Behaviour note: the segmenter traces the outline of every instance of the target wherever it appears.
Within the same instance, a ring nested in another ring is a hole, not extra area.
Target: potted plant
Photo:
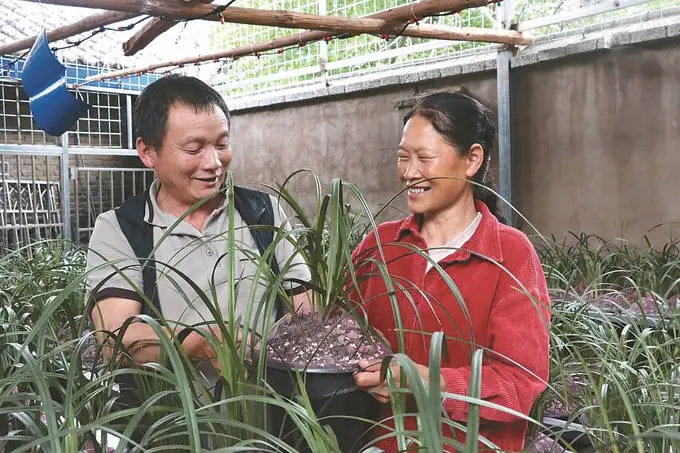
[[[349,293],[358,282],[351,253],[366,232],[366,225],[360,223],[361,216],[353,213],[346,199],[348,192],[359,203],[370,224],[374,224],[367,203],[355,186],[334,178],[330,184],[330,193],[322,195],[321,184],[317,176],[313,174],[316,190],[316,207],[313,217],[308,217],[299,203],[286,187],[292,177],[302,172],[296,172],[275,190],[292,211],[298,223],[288,234],[309,268],[311,280],[306,283],[312,306],[311,312],[296,313],[287,301],[290,314],[279,320],[264,340],[266,353],[263,358],[266,371],[266,381],[278,394],[291,399],[301,398],[323,423],[335,432],[340,450],[344,452],[358,451],[365,439],[361,436],[372,426],[367,420],[376,416],[377,404],[371,396],[354,386],[353,376],[361,359],[381,359],[391,352],[379,334],[369,326],[349,300]],[[302,435],[280,410],[274,408],[269,416],[270,427],[300,449],[310,448],[302,444]]]

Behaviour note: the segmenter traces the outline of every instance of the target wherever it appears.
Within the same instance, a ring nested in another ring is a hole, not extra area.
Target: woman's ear
[[[470,147],[467,157],[466,155],[468,166],[466,172],[467,178],[472,179],[477,173],[482,165],[484,161],[484,150],[480,144],[476,143]]]

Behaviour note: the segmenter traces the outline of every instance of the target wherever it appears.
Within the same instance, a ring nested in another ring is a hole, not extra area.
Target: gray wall
[[[560,234],[566,230],[588,231],[611,237],[620,236],[637,239],[655,225],[680,220],[680,180],[677,176],[680,168],[680,42],[624,48],[609,53],[565,60],[555,63],[522,68],[516,73],[513,88],[516,95],[514,109],[515,185],[519,207],[534,221],[541,231]],[[668,226],[656,232],[657,236],[668,230]]]
[[[680,190],[680,126],[680,41],[671,40],[660,43],[631,46],[600,53],[578,56],[512,69],[514,164],[514,204],[542,233],[561,235],[568,231],[584,231],[610,237],[624,236],[636,240],[656,224],[680,220],[680,203],[676,195]],[[492,108],[496,107],[495,71],[387,89],[239,112],[235,114],[232,139],[235,154],[233,166],[238,183],[247,184],[280,182],[295,169],[306,168],[316,170],[324,181],[337,175],[359,185],[370,201],[377,204],[388,199],[399,190],[395,159],[405,101],[426,92],[466,86]],[[311,178],[294,183],[294,190],[311,204]],[[669,233],[667,228],[656,230],[656,236]]]

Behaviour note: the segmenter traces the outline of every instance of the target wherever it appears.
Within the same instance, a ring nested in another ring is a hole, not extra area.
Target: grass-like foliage
[[[295,452],[266,426],[263,407],[283,407],[314,453],[339,452],[336,437],[312,411],[308,399],[289,400],[271,391],[263,367],[250,364],[248,345],[238,342],[238,327],[250,328],[273,311],[277,297],[283,297],[281,275],[274,277],[264,257],[248,255],[256,266],[255,278],[267,281],[267,292],[257,301],[253,295],[250,311],[244,315],[218,312],[215,289],[199,290],[199,300],[189,301],[206,305],[212,317],[220,322],[219,334],[204,328],[203,333],[214,345],[223,374],[215,390],[200,384],[201,365],[191,362],[179,345],[183,338],[160,335],[161,361],[140,366],[128,361],[120,339],[129,322],[118,331],[107,333],[122,360],[108,360],[94,339],[84,302],[85,249],[56,241],[40,243],[0,256],[0,452],[76,452],[89,448],[94,452],[117,443],[117,452],[129,445],[136,451]],[[680,276],[680,247],[674,241],[659,249],[585,235],[577,235],[539,247],[553,297],[550,386],[532,414],[532,434],[545,433],[575,451],[662,453],[680,450],[678,423],[680,416],[680,315],[674,310]],[[312,272],[317,310],[331,310],[343,297],[354,277],[351,256],[356,243],[378,223],[360,191],[353,185],[333,180],[326,195],[317,177],[316,212],[308,213],[283,184],[277,192],[295,221],[292,231],[275,231],[276,241],[295,241]],[[491,404],[480,399],[481,365],[484,352],[475,353],[469,395],[442,395],[439,389],[439,368],[446,354],[443,335],[434,333],[431,344],[431,376],[428,385],[418,378],[414,363],[397,349],[393,358],[413,386],[407,390],[391,384],[394,427],[386,436],[395,437],[401,447],[418,447],[419,451],[440,453],[446,444],[466,453],[481,451],[479,407]],[[469,418],[464,422],[450,420],[442,409],[442,396],[470,402]],[[140,405],[126,406],[116,385],[125,375],[140,391]],[[232,232],[225,232],[229,252],[224,256],[231,281],[238,282],[233,261],[239,248]],[[468,431],[467,443],[442,438],[442,424]],[[398,291],[405,283],[392,281],[381,263],[376,266],[387,287]],[[407,432],[402,419],[408,414],[418,417],[418,430]],[[163,318],[144,317],[145,321],[160,333]],[[232,300],[242,288],[233,284],[228,297]],[[185,277],[177,271],[172,277],[180,281]],[[216,281],[214,269],[205,270]]]

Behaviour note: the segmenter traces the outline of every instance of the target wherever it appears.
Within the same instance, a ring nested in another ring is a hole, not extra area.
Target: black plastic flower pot
[[[585,426],[568,420],[564,417],[559,418],[549,417],[544,417],[543,422],[547,428],[544,434],[555,440],[560,444],[573,449],[579,453],[593,453],[595,449],[586,432],[587,430]]]
[[[379,403],[367,393],[355,387],[351,371],[311,370],[302,371],[306,391],[314,411],[321,424],[328,426],[333,430],[342,453],[358,453],[370,439],[370,432],[378,415]],[[270,405],[267,409],[267,417],[268,431],[286,442],[301,452],[311,452],[310,448],[295,424],[283,409]],[[272,366],[267,366],[267,382],[280,395],[296,401],[300,393],[296,371]]]

